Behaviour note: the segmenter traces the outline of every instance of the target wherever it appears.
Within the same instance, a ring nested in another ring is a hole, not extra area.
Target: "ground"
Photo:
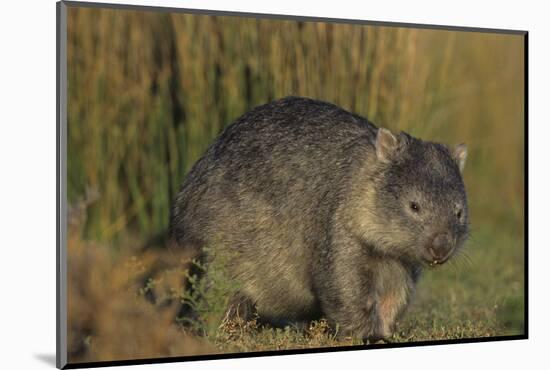
[[[80,239],[78,232],[69,232],[69,356],[71,362],[116,360],[132,358],[182,356],[202,354],[264,351],[358,345],[363,343],[356,339],[336,337],[324,321],[312,322],[306,329],[261,327],[254,321],[248,322],[224,320],[224,314],[234,287],[224,275],[223,270],[212,264],[207,272],[208,279],[191,281],[199,292],[203,292],[204,299],[198,300],[183,289],[182,283],[192,261],[192,256],[160,248],[142,251],[123,245],[117,248]],[[420,280],[413,302],[398,322],[395,333],[388,341],[392,343],[521,335],[524,331],[524,254],[522,234],[486,226],[475,230],[464,251],[446,264],[426,270]],[[193,303],[201,314],[202,320],[192,322],[191,328],[183,328],[174,321],[182,298]]]

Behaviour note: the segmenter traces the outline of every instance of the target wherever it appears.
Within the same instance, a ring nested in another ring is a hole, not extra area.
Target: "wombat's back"
[[[367,137],[373,140],[376,136],[377,128],[362,117],[350,113],[332,104],[300,97],[288,97],[255,108],[240,118],[223,132],[205,156],[215,162],[228,171],[235,171],[235,175],[241,174],[244,181],[248,175],[266,175],[268,180],[278,180],[278,185],[283,185],[286,179],[282,177],[280,172],[285,169],[285,175],[306,175],[310,181],[318,178],[317,168],[333,165],[337,165],[346,147],[360,137]],[[308,167],[314,164],[314,168]],[[258,179],[254,179],[255,185]]]
[[[173,231],[178,239],[191,231],[179,233],[179,226],[192,223],[191,217],[196,220],[200,212],[210,220],[223,218],[219,213],[231,209],[232,220],[242,225],[244,221],[241,216],[251,215],[251,211],[259,206],[263,214],[271,208],[280,217],[294,211],[303,223],[303,211],[315,206],[312,202],[336,188],[335,183],[341,179],[347,163],[350,159],[346,154],[346,150],[360,139],[364,144],[375,140],[377,128],[362,117],[350,113],[332,104],[305,98],[288,97],[255,108],[227,127],[224,131],[192,169],[185,180],[174,207],[172,217]],[[218,232],[229,219],[215,225]],[[202,235],[205,223],[200,221]],[[236,214],[236,209],[244,212]]]
[[[172,238],[181,246],[200,248],[207,245],[216,253],[227,252],[234,257],[229,261],[231,272],[243,287],[242,289],[257,302],[258,308],[264,317],[308,318],[318,305],[312,287],[311,270],[316,258],[314,252],[325,232],[326,221],[335,203],[351,159],[347,152],[356,142],[370,143],[375,140],[377,128],[363,118],[345,111],[334,105],[305,98],[289,97],[253,109],[227,128],[188,174],[172,210],[171,225]]]

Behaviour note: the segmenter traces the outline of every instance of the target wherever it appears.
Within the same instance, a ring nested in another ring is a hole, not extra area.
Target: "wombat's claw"
[[[370,338],[366,338],[362,340],[365,345],[380,344],[388,344],[392,342],[387,339],[383,338],[376,338],[368,339]]]

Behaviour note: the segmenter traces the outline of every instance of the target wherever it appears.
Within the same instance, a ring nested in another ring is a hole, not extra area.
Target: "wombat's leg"
[[[241,292],[237,292],[233,297],[230,302],[227,309],[224,320],[228,320],[233,321],[239,319],[245,321],[250,321],[254,319],[257,315],[257,310],[256,306],[252,300]]]
[[[339,337],[353,337],[362,339],[365,342],[372,343],[390,336],[382,331],[383,325],[377,312],[376,305],[372,304],[364,307],[357,307],[353,308],[349,306],[345,307],[341,306],[340,308],[333,310],[329,309],[326,315],[330,325],[336,332]]]
[[[371,301],[366,303],[366,308],[365,312],[367,317],[359,335],[364,343],[368,343],[370,344],[382,341],[387,341],[389,337],[393,334],[395,326],[395,316],[387,315],[384,310],[387,310],[384,298],[377,297]],[[392,310],[394,308],[388,308]]]
[[[408,302],[411,289],[410,281],[403,271],[400,265],[389,267],[391,264],[386,263],[381,271],[377,271],[378,264],[374,264],[375,268],[370,271],[367,275],[371,279],[370,291],[364,291],[369,295],[364,303],[363,310],[364,319],[363,324],[359,332],[363,341],[367,343],[375,343],[381,340],[387,342],[389,337],[393,335],[395,328],[396,321]]]
[[[343,335],[350,335],[360,339],[365,343],[375,343],[384,340],[392,335],[393,331],[393,323],[387,322],[380,312],[380,305],[379,300],[374,294],[366,299],[363,303],[356,306],[350,306],[346,309],[342,310],[341,315],[346,315],[354,321],[349,320],[344,322],[343,331]]]
[[[338,333],[344,336],[354,336],[371,343],[390,337],[393,333],[396,318],[404,306],[407,300],[407,278],[404,274],[403,268],[388,261],[367,260],[364,255],[353,253],[354,248],[350,246],[346,248],[340,248],[344,253],[333,255],[331,276],[326,276],[323,282],[322,298],[323,311],[330,323],[334,326],[338,326]]]
[[[392,336],[395,330],[396,321],[402,311],[408,302],[408,296],[411,289],[406,277],[401,273],[402,271],[398,269],[392,273],[387,272],[392,270],[385,265],[384,271],[376,274],[372,273],[370,275],[374,286],[369,297],[365,303],[365,313],[366,319],[361,332],[361,337],[365,343],[374,343],[383,340],[387,342],[388,338]]]
[[[348,311],[350,316],[358,321],[354,323],[349,323],[343,327],[343,335],[350,335],[361,339],[364,343],[369,344],[376,343],[382,341],[387,342],[394,332],[395,322],[393,317],[387,317],[383,315],[379,299],[371,297],[365,301],[362,307],[356,307],[356,311]]]
[[[384,332],[384,324],[381,317],[379,307],[379,299],[371,281],[363,281],[363,279],[358,279],[359,271],[354,271],[350,269],[345,276],[341,274],[328,285],[323,294],[322,304],[324,313],[331,327],[335,328],[338,336],[345,337],[353,336],[371,342],[376,341],[391,335],[391,333]]]

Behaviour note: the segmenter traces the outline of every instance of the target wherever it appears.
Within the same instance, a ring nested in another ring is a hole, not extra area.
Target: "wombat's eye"
[[[461,209],[457,211],[456,214],[457,219],[458,219],[460,220],[462,215],[462,211]]]
[[[420,207],[419,207],[418,203],[414,202],[410,202],[410,208],[413,212],[418,213],[420,211]]]

